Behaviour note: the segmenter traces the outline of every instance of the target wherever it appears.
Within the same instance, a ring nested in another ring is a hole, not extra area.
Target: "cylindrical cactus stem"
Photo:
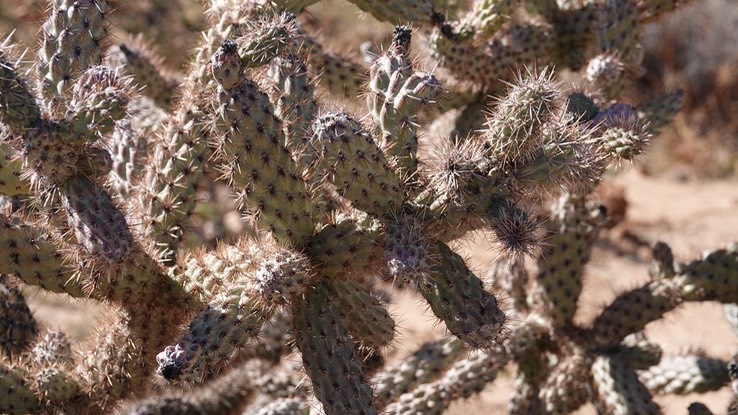
[[[636,2],[631,0],[606,0],[600,4],[597,13],[598,19],[597,24],[597,39],[600,52],[608,52],[617,54],[624,64],[631,66],[640,64],[642,56],[638,42],[639,31],[638,26],[639,15]]]
[[[408,415],[416,414],[439,415],[443,414],[450,404],[455,400],[467,398],[481,391],[487,384],[495,379],[498,372],[509,360],[505,353],[498,350],[470,354],[467,358],[458,360],[455,364],[451,366],[441,378],[433,382],[422,384],[412,391],[399,396],[397,400],[386,408],[385,413]]]
[[[217,296],[209,300],[209,306],[197,314],[179,341],[158,354],[159,372],[167,381],[198,382],[213,375],[225,363],[231,358],[235,349],[244,346],[251,337],[257,336],[263,324],[270,319],[276,307],[294,302],[304,291],[313,279],[306,258],[299,253],[289,250],[278,250],[274,247],[264,246],[264,251],[254,250],[246,261],[238,261],[245,256],[237,251],[243,249],[236,246],[223,247],[223,252],[215,255],[207,254],[198,260],[190,260],[185,264],[192,269],[183,270],[192,279],[201,276],[201,295],[212,290]],[[185,289],[194,289],[190,284],[184,283]],[[217,268],[202,269],[213,265]]]
[[[274,58],[282,54],[287,50],[294,50],[295,42],[294,37],[298,34],[298,30],[295,16],[290,13],[283,13],[274,19],[258,21],[249,28],[244,29],[244,36],[237,38],[236,43],[238,46],[238,55],[241,60],[241,65],[245,68],[253,68],[263,66],[267,64]]]
[[[150,138],[163,124],[168,117],[165,112],[158,107],[150,99],[138,97],[130,102],[128,108],[129,117],[116,123],[113,132],[108,139],[113,165],[109,178],[113,187],[123,200],[127,200],[135,195],[147,167],[143,161],[147,155],[147,149],[155,149],[154,142]]]
[[[490,266],[485,277],[485,288],[489,291],[505,295],[511,302],[511,308],[519,312],[524,312],[529,310],[529,306],[527,303],[529,275],[525,267],[523,258],[519,256],[514,256],[506,258],[499,258]]]
[[[53,97],[65,94],[69,86],[69,81],[74,79],[89,66],[98,64],[102,61],[103,51],[102,44],[106,39],[108,31],[107,15],[111,12],[112,7],[107,0],[57,0],[52,2],[52,7],[49,17],[43,26],[42,37],[42,43],[39,53],[38,71],[41,78],[41,90],[46,96]]]
[[[659,363],[662,356],[662,349],[657,344],[649,342],[642,331],[627,336],[618,347],[616,357],[622,360],[630,367],[636,370],[646,370],[650,367]]]
[[[19,366],[6,366],[5,361],[0,364],[0,390],[5,391],[0,396],[0,411],[13,415],[23,415],[31,413],[39,413],[42,409],[41,397],[36,395],[32,387],[32,381],[27,369]]]
[[[705,252],[701,259],[675,264],[675,275],[674,279],[680,286],[681,294],[686,301],[718,301],[722,303],[736,303],[738,299],[738,243],[733,243],[725,249],[721,249]]]
[[[38,331],[36,322],[20,290],[16,287],[0,282],[0,352],[9,357],[16,356],[28,347],[36,336]]]
[[[444,370],[458,358],[466,348],[465,343],[457,338],[449,338],[444,336],[437,340],[425,343],[415,352],[397,364],[386,368],[373,377],[374,394],[379,406],[389,404],[403,394],[409,392],[421,384],[428,383],[441,376]]]
[[[276,58],[272,61],[269,72],[274,82],[271,93],[276,115],[281,118],[286,141],[285,146],[291,150],[301,166],[301,154],[305,151],[313,121],[318,109],[314,94],[314,87],[306,66],[297,55],[291,54]]]
[[[371,288],[365,284],[349,280],[342,281],[334,280],[324,284],[332,295],[332,299],[339,308],[345,322],[347,332],[360,347],[367,348],[370,352],[379,353],[381,348],[389,346],[395,336],[395,322],[387,310],[385,304],[371,292]]]
[[[441,10],[434,9],[434,3],[438,4],[438,2],[433,0],[402,0],[389,2],[378,0],[349,0],[353,3],[360,9],[374,16],[377,20],[394,24],[413,24],[427,26],[437,24],[443,21],[443,15],[440,14]]]
[[[101,259],[116,261],[121,259],[129,253],[133,244],[133,237],[128,227],[126,219],[103,188],[87,177],[76,176],[67,180],[61,190],[62,203],[67,213],[68,221],[76,236],[78,242],[84,247],[88,254],[93,255]]]
[[[145,399],[131,405],[119,413],[123,415],[182,415],[209,414],[240,415],[245,407],[251,403],[255,394],[253,386],[253,376],[251,372],[240,367],[235,367],[218,378],[192,391],[184,391]]]
[[[323,226],[306,244],[306,251],[317,272],[326,278],[342,277],[347,274],[360,274],[364,276],[369,272],[377,269],[381,256],[380,244],[382,236],[381,228],[377,222],[365,219],[359,220],[353,218],[342,216]]]
[[[19,132],[34,125],[41,117],[41,111],[26,81],[21,75],[16,67],[13,57],[13,51],[8,41],[0,41],[0,121],[8,126],[13,130]]]
[[[221,85],[218,97],[217,119],[214,124],[218,134],[218,159],[226,176],[234,187],[243,208],[256,214],[258,222],[270,229],[277,239],[284,243],[302,246],[315,230],[316,207],[311,190],[288,149],[284,147],[285,140],[281,123],[276,116],[267,95],[261,91],[257,84],[247,78],[233,79],[238,74],[228,75],[222,70],[231,66],[229,62],[234,62],[236,50],[232,44],[224,43],[214,57],[214,75]],[[233,73],[233,69],[228,69],[229,73]]]
[[[576,310],[582,283],[584,267],[588,261],[595,241],[604,222],[604,218],[599,209],[591,211],[567,194],[560,198],[547,224],[549,235],[542,247],[542,251],[538,259],[538,275],[528,304],[539,309],[542,313],[550,317],[555,327],[565,327],[571,324]]]
[[[534,61],[555,48],[555,36],[552,36],[552,29],[549,25],[538,22],[534,23],[521,23],[505,25],[493,37],[479,45],[475,44],[474,39],[463,39],[450,25],[444,25],[433,30],[429,41],[432,55],[438,61],[441,68],[445,69],[455,78],[461,81],[468,81],[484,88],[499,87],[499,79],[508,79],[511,67]]]
[[[613,345],[619,343],[629,334],[642,331],[647,324],[660,318],[667,312],[677,307],[683,300],[680,294],[680,286],[674,280],[657,280],[643,286],[621,294],[608,306],[602,312],[595,320],[590,330],[593,341],[601,345]]]
[[[400,209],[404,201],[403,183],[401,179],[393,170],[372,137],[359,122],[348,114],[343,112],[325,114],[314,122],[314,136],[310,144],[315,155],[316,174],[323,176],[325,180],[335,186],[339,194],[350,201],[358,209],[379,217],[388,217]]]
[[[135,40],[131,42],[121,42],[109,54],[108,61],[115,65],[120,66],[125,73],[132,76],[132,84],[137,85],[141,88],[141,93],[153,100],[159,107],[165,110],[171,110],[175,94],[180,86],[180,82],[176,77],[163,67],[163,59],[154,53],[149,46],[140,41]]]
[[[703,393],[718,390],[727,385],[729,381],[728,362],[721,359],[712,358],[699,354],[664,356],[659,363],[639,373],[639,378],[652,393],[665,394],[676,394]]]
[[[574,7],[561,8],[555,12],[551,20],[554,26],[556,33],[556,39],[557,47],[554,62],[557,66],[562,64],[573,70],[579,70],[586,62],[586,53],[590,44],[593,40],[593,33],[595,29],[598,16],[597,14],[598,6],[595,2],[586,2],[583,4],[578,4]]]
[[[87,297],[87,293],[82,282],[70,278],[74,269],[64,261],[64,254],[47,238],[42,230],[25,224],[19,224],[10,218],[0,215],[0,245],[2,252],[0,259],[0,273],[17,277],[27,284],[41,287],[52,292],[67,293],[74,297],[81,298]]]
[[[658,134],[661,128],[670,123],[675,115],[681,110],[683,103],[683,96],[684,94],[682,90],[675,91],[677,92],[660,94],[641,104],[636,108],[639,119],[648,130],[653,134]]]
[[[446,244],[439,242],[434,247],[437,252],[436,264],[432,265],[432,271],[420,281],[419,290],[437,317],[446,323],[447,330],[474,348],[483,348],[493,345],[503,328],[506,318],[504,314],[499,307],[494,295],[484,290],[482,281],[467,267],[462,257],[450,249]]]
[[[352,414],[377,414],[372,401],[372,389],[363,379],[361,363],[355,352],[353,341],[347,333],[346,324],[325,283],[319,283],[307,291],[303,299],[292,304],[293,324],[296,334],[296,344],[302,355],[304,366],[312,382],[316,397],[320,400],[327,415]]]
[[[474,36],[479,39],[487,39],[493,36],[499,30],[505,22],[509,21],[513,11],[513,2],[508,0],[475,0],[472,5],[468,13],[466,13],[462,21],[459,31],[462,36]]]
[[[11,146],[4,142],[5,138],[2,131],[0,131],[0,194],[7,196],[17,196],[30,193],[30,183],[21,177],[23,159],[16,157],[17,151]]]
[[[127,106],[132,94],[128,79],[123,78],[114,70],[105,66],[93,65],[82,73],[74,85],[72,95],[65,118],[61,121],[59,133],[67,140],[74,142],[93,141],[113,131],[115,122],[127,116]]]
[[[592,365],[593,402],[600,412],[615,415],[642,414],[647,415],[657,415],[661,414],[660,408],[653,400],[648,390],[639,380],[634,370],[630,368],[623,362],[617,358],[606,356],[597,356]]]
[[[648,128],[638,118],[634,108],[626,104],[616,104],[601,111],[589,122],[589,126],[593,129],[592,133],[596,136],[600,146],[598,152],[604,159],[625,160],[632,160],[637,156],[642,153],[648,144],[652,135]]]
[[[506,95],[497,105],[492,115],[488,119],[484,134],[485,144],[489,151],[489,156],[504,166],[510,166],[523,163],[531,159],[537,150],[543,147],[544,139],[542,132],[543,126],[551,120],[559,108],[560,88],[553,78],[553,70],[545,69],[538,74],[529,74],[524,78],[522,74]]]
[[[309,63],[311,70],[315,72],[318,83],[324,88],[334,95],[354,98],[362,94],[366,69],[359,64],[352,61],[348,58],[325,50],[316,39],[306,34],[302,34],[300,38],[301,44],[299,49],[304,60]]]
[[[584,354],[576,352],[562,358],[549,372],[540,388],[539,396],[543,402],[546,412],[554,414],[566,414],[574,412],[586,403],[589,398],[587,389],[591,382],[591,367],[592,361]]]
[[[373,62],[370,71],[369,93],[367,100],[382,137],[380,146],[391,161],[401,178],[409,178],[415,174],[418,162],[417,158],[418,138],[416,115],[422,108],[434,102],[439,95],[440,85],[438,81],[431,73],[414,72],[410,60],[409,51],[411,32],[407,26],[396,26],[392,42],[386,53]]]

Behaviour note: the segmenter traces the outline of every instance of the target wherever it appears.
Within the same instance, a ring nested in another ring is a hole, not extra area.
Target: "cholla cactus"
[[[521,386],[516,402],[554,412],[570,410],[592,397],[612,414],[623,410],[623,385],[650,397],[633,372],[658,361],[642,343],[621,343],[682,300],[734,302],[731,277],[703,278],[711,261],[696,262],[619,299],[588,330],[572,326],[581,274],[599,223],[580,202],[564,203],[551,222],[552,243],[542,250],[537,284],[526,300],[519,262],[505,270],[508,279],[491,291],[448,243],[470,231],[490,228],[513,259],[538,248],[540,220],[529,207],[548,195],[567,190],[583,201],[610,162],[636,157],[661,125],[678,109],[670,95],[635,108],[626,104],[598,103],[582,92],[565,93],[551,68],[521,73],[504,95],[491,105],[478,133],[453,135],[428,158],[420,157],[422,126],[437,110],[439,100],[456,95],[433,74],[419,69],[410,54],[412,30],[397,25],[389,48],[366,70],[327,51],[302,29],[294,14],[316,1],[211,1],[210,23],[187,74],[177,75],[162,69],[153,52],[120,42],[105,58],[110,5],[106,0],[52,1],[35,67],[36,87],[24,61],[7,40],[0,47],[0,193],[16,200],[1,218],[0,257],[4,357],[0,361],[0,411],[12,413],[242,413],[303,413],[317,400],[327,414],[440,413],[453,400],[479,391],[510,359],[520,362]],[[531,2],[529,9],[562,27],[508,22],[512,4],[480,1],[455,30],[444,2],[361,2],[356,5],[382,20],[420,25],[441,65],[486,93],[515,65],[536,61],[545,52],[566,63],[587,53],[585,37],[597,32],[601,52],[637,66],[637,24],[664,5],[608,2],[561,9],[553,2]],[[377,373],[383,349],[392,344],[395,324],[375,286],[375,279],[418,292],[454,339],[425,346],[402,366]],[[64,334],[39,331],[17,286],[26,285],[108,304],[110,322],[90,341],[70,349]],[[193,246],[199,237],[194,221],[202,220],[202,193],[225,186],[255,232],[211,245]],[[323,112],[317,87],[353,97],[365,93],[371,116],[365,118],[345,111]],[[310,382],[307,388],[279,361],[291,337]],[[494,293],[507,287],[526,318],[520,326],[509,323]],[[623,318],[622,311],[648,300],[658,301],[658,310]],[[152,386],[156,377],[174,384],[203,385],[159,394]],[[599,84],[613,99],[622,76],[606,84]],[[591,384],[596,397],[571,392],[581,383]],[[463,67],[476,55],[475,65],[493,61],[496,68]],[[468,110],[465,131],[470,132],[478,114]],[[474,107],[459,88],[456,101]],[[487,42],[481,56],[467,48]],[[734,251],[724,251],[720,260],[734,261]],[[467,349],[480,350],[462,361]]]

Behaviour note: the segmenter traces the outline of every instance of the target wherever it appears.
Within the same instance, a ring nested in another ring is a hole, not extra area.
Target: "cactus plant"
[[[135,42],[108,47],[108,19],[113,6],[106,0],[54,0],[50,6],[33,72],[9,40],[0,44],[0,193],[15,201],[0,218],[0,282],[3,352],[0,362],[0,411],[11,413],[304,413],[318,404],[326,414],[441,413],[454,400],[479,392],[510,360],[518,362],[520,385],[510,407],[513,413],[537,410],[566,413],[592,398],[604,413],[628,413],[636,396],[645,412],[658,410],[636,372],[655,366],[660,356],[646,340],[626,338],[684,301],[735,302],[735,249],[718,251],[700,261],[683,264],[663,263],[658,278],[617,298],[588,328],[573,324],[583,271],[603,217],[584,202],[610,163],[633,159],[678,108],[679,94],[665,95],[634,108],[615,99],[639,65],[637,25],[655,15],[670,2],[602,2],[560,6],[554,2],[526,2],[529,20],[515,20],[511,2],[475,1],[468,15],[444,2],[353,2],[376,18],[397,24],[389,47],[366,68],[327,51],[294,14],[316,1],[209,1],[209,25],[184,75],[164,70],[154,54]],[[104,304],[110,309],[104,326],[72,356],[65,335],[39,329],[17,286],[30,286]],[[383,353],[393,342],[396,324],[377,291],[377,283],[417,292],[451,336],[426,345],[398,367],[380,368]],[[497,270],[491,291],[450,242],[481,228],[492,231],[511,262]],[[252,233],[208,243],[195,224],[214,218],[202,194],[226,187]],[[444,102],[466,106],[451,135],[429,158],[422,151],[423,125],[442,111]],[[604,99],[564,89],[549,63],[581,68],[588,59],[593,87],[603,89]],[[410,52],[413,30],[403,24],[418,24],[423,43],[454,78],[441,78],[421,68]],[[325,110],[330,94],[366,98],[370,116]],[[561,191],[565,194],[545,228],[532,206]],[[309,386],[293,380],[281,354],[298,351]],[[540,267],[533,288],[526,291],[521,256],[536,253]],[[523,318],[511,323],[497,296],[506,292]],[[508,78],[512,65],[543,64]],[[169,382],[174,390],[163,394],[154,387],[157,380]],[[572,393],[587,384],[591,394]],[[541,245],[542,230],[551,238]]]

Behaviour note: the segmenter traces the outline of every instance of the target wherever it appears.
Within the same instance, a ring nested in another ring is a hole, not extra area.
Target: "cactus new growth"
[[[141,40],[119,41],[109,35],[114,10],[135,7],[124,2],[52,0],[34,61],[8,38],[0,44],[0,195],[0,413],[148,414],[442,414],[452,401],[477,393],[511,362],[517,363],[517,388],[509,407],[513,414],[568,413],[591,401],[604,414],[659,413],[651,394],[715,390],[730,381],[725,362],[695,353],[661,359],[661,350],[643,336],[644,326],[687,301],[737,302],[738,252],[734,246],[688,263],[675,263],[667,246],[660,244],[652,281],[620,295],[586,328],[573,322],[586,265],[606,216],[587,199],[609,164],[635,158],[679,109],[680,94],[666,94],[634,107],[617,99],[639,70],[639,25],[676,6],[674,1],[473,1],[468,10],[451,1],[352,1],[373,17],[396,25],[389,46],[366,67],[327,50],[305,25],[300,12],[317,1],[209,1],[204,11],[209,25],[183,74],[164,67],[163,59]],[[396,326],[383,292],[394,288],[416,292],[447,330],[447,336],[426,344],[400,364],[383,366],[383,356],[395,343]],[[78,342],[37,323],[24,298],[30,287],[105,304],[105,322],[90,338]],[[455,239],[482,229],[493,233],[505,257],[484,281],[453,247]],[[563,88],[553,65],[578,70],[590,93]],[[367,103],[366,114],[336,108],[332,95]],[[451,123],[440,144],[430,149],[436,117]],[[421,66],[410,50],[417,42],[436,62]],[[539,270],[529,285],[524,255],[536,257]],[[226,232],[227,206],[234,206],[238,231]],[[535,206],[551,198],[557,200],[550,215]],[[229,200],[222,207],[206,194]]]

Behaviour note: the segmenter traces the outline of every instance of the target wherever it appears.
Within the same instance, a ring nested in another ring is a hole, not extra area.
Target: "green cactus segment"
[[[519,372],[515,379],[513,393],[508,402],[507,409],[509,415],[531,415],[544,413],[544,405],[539,396],[540,392],[538,385],[533,383],[528,377]]]
[[[537,75],[519,79],[507,92],[506,96],[499,102],[492,115],[487,121],[485,132],[486,147],[490,148],[491,157],[500,162],[505,168],[513,162],[521,163],[530,160],[535,152],[543,146],[543,137],[541,130],[544,124],[551,120],[558,106],[559,87],[553,79],[553,72],[549,70],[543,70]]]
[[[574,353],[563,358],[548,374],[540,389],[539,395],[547,412],[554,414],[568,414],[577,410],[589,400],[587,389],[591,382],[591,373],[590,368],[592,363],[585,355]]]
[[[61,123],[61,132],[65,139],[75,142],[93,141],[113,131],[115,122],[127,116],[127,107],[131,94],[129,84],[129,80],[122,78],[113,70],[104,66],[95,66],[90,67],[82,73],[74,85],[72,95],[65,118]]]
[[[6,143],[0,142],[0,194],[7,196],[14,196],[26,194],[30,193],[30,184],[28,181],[21,179],[22,158],[16,156],[17,153],[13,147]],[[2,141],[2,134],[0,131],[0,141]]]
[[[292,305],[293,323],[296,334],[296,345],[302,354],[303,362],[308,375],[312,381],[316,397],[320,400],[327,415],[354,414],[377,414],[372,402],[372,391],[362,378],[362,368],[354,350],[353,340],[349,337],[344,320],[337,305],[333,301],[333,296],[325,283],[317,283],[315,287],[307,292],[304,299]]]
[[[269,229],[282,243],[302,245],[314,231],[315,205],[305,179],[298,174],[298,167],[291,154],[284,146],[285,140],[280,121],[276,117],[267,95],[251,80],[244,78],[230,89],[222,88],[218,95],[220,108],[216,128],[220,132],[217,156],[227,177],[236,190],[241,204],[258,215],[258,221]],[[225,43],[214,58],[228,60],[229,46]]]
[[[11,49],[7,41],[0,41],[0,122],[5,124],[15,131],[21,131],[34,125],[41,117],[41,111],[26,82],[16,68],[16,65],[10,60],[12,54]]]
[[[597,12],[598,7],[596,3],[591,1],[587,1],[576,8],[564,8],[557,10],[551,19],[556,32],[557,52],[554,63],[558,65],[564,65],[573,70],[578,70],[585,65],[587,60],[586,55],[587,51],[592,40],[592,35],[598,19]]]
[[[22,294],[18,288],[0,283],[0,351],[4,354],[9,357],[20,353],[29,346],[30,342],[36,337],[38,330],[36,322]]]
[[[41,87],[44,94],[50,97],[64,95],[69,86],[69,82],[74,79],[89,66],[99,64],[102,60],[103,53],[102,44],[107,36],[107,15],[113,10],[107,0],[54,0],[52,4],[50,16],[43,26],[42,43],[39,53],[38,71],[42,81]]]
[[[291,301],[291,297],[301,295],[310,277],[305,258],[290,251],[267,252],[249,251],[239,247],[225,247],[220,253],[190,258],[185,263],[186,268],[183,272],[188,281],[183,281],[184,289],[202,298],[211,297],[209,306],[197,314],[179,341],[167,347],[157,355],[158,373],[168,380],[182,382],[199,382],[217,372],[230,358],[236,348],[244,346],[250,338],[257,336],[264,323],[269,320],[276,306]]]
[[[266,22],[266,24],[256,26],[250,30],[246,30],[247,34],[241,38],[237,39],[239,57],[244,68],[253,68],[263,66],[292,46],[292,38],[295,36],[297,29],[294,15],[288,14],[282,14],[279,18]]]
[[[392,24],[406,24],[431,25],[437,23],[443,17],[434,11],[434,5],[432,0],[399,0],[390,2],[379,0],[349,0],[360,9],[370,14],[378,20],[384,22],[388,22]]]
[[[615,415],[641,414],[646,415],[657,415],[661,414],[660,408],[653,400],[647,389],[638,379],[636,373],[623,362],[615,358],[604,356],[599,356],[594,361],[592,368],[593,385],[595,394],[593,402],[600,412]]]
[[[239,415],[243,413],[243,409],[252,402],[255,394],[252,372],[236,367],[217,379],[194,390],[189,390],[146,399],[131,405],[120,414],[129,415],[185,415],[208,414]]]
[[[110,178],[112,186],[122,198],[127,199],[136,193],[146,167],[144,161],[148,148],[153,148],[153,142],[150,138],[159,127],[164,123],[166,114],[149,99],[134,99],[129,103],[128,110],[130,118],[118,121],[108,141],[113,163]]]
[[[445,69],[457,79],[463,81],[468,81],[480,86],[489,88],[498,84],[500,78],[509,78],[510,68],[515,66],[533,62],[555,47],[555,36],[551,36],[552,28],[546,24],[534,23],[521,23],[513,25],[506,25],[492,38],[479,47],[469,40],[461,40],[449,25],[441,29],[434,29],[430,39],[430,47],[434,58],[438,60],[440,67]]]
[[[149,50],[143,45],[121,43],[117,45],[117,52],[114,57],[122,67],[125,73],[132,76],[132,83],[139,86],[143,94],[151,99],[161,108],[167,110],[171,109],[175,94],[180,86],[180,81],[170,74],[162,68],[162,59]]]
[[[666,93],[659,95],[640,105],[637,108],[638,117],[641,121],[651,133],[656,134],[665,126],[670,123],[676,114],[681,110],[683,103],[683,94],[682,89],[672,93]]]
[[[682,295],[686,301],[718,301],[724,303],[736,303],[738,299],[738,244],[734,243],[726,249],[711,251],[705,253],[702,259],[688,262],[675,264],[676,275],[674,279],[680,286]]]
[[[194,105],[185,107],[164,124],[161,133],[152,144],[151,155],[137,191],[136,204],[140,206],[142,222],[145,232],[153,237],[157,246],[163,251],[162,257],[172,259],[188,228],[188,224],[196,206],[197,193],[203,186],[208,161],[212,154],[212,150],[203,139],[203,126],[199,117],[203,114]]]
[[[275,113],[282,121],[286,142],[286,147],[294,153],[297,159],[301,161],[301,155],[305,150],[313,121],[318,109],[314,94],[314,89],[311,77],[309,76],[307,68],[299,57],[295,55],[288,55],[283,57],[275,58],[270,67],[270,74],[274,82],[271,92],[273,98]]]
[[[484,290],[482,281],[469,270],[462,257],[453,252],[446,244],[438,242],[436,246],[438,253],[437,264],[432,266],[432,272],[425,277],[420,283],[420,291],[436,316],[446,323],[447,330],[471,346],[477,348],[492,346],[502,329],[506,319],[505,315],[498,306],[497,301],[493,295]]]
[[[381,146],[387,156],[391,160],[400,177],[408,178],[415,174],[418,162],[417,157],[418,139],[416,115],[423,107],[435,102],[439,94],[440,84],[432,74],[420,72],[414,72],[410,61],[409,52],[411,37],[411,30],[404,26],[397,26],[395,30],[392,43],[387,52],[373,62],[370,71],[369,93],[366,99],[382,135]]]
[[[58,250],[52,242],[45,238],[40,230],[29,226],[15,223],[5,216],[0,215],[0,245],[3,254],[0,258],[0,273],[15,276],[27,284],[41,287],[52,292],[66,293],[78,298],[85,298],[86,294],[81,283],[71,280],[71,268],[66,265],[64,259],[64,254]]]
[[[599,136],[600,146],[599,152],[606,158],[618,160],[632,160],[638,155],[642,153],[649,143],[652,135],[648,127],[644,128],[643,124],[638,119],[635,109],[628,104],[616,104],[599,112],[589,124],[594,127],[594,134]]]
[[[507,359],[494,352],[470,354],[468,358],[459,360],[445,373],[443,377],[434,382],[421,385],[412,391],[401,395],[398,400],[387,407],[385,413],[389,414],[410,415],[420,414],[429,415],[442,415],[453,401],[466,398],[480,392],[487,384],[495,379],[499,370],[506,364]]]
[[[403,184],[399,176],[394,172],[370,134],[366,132],[361,124],[346,113],[329,113],[317,119],[314,125],[314,136],[310,144],[315,154],[317,173],[337,188],[338,194],[352,202],[356,208],[379,217],[384,217],[398,210],[404,201]]]
[[[0,390],[5,391],[0,396],[0,411],[13,415],[22,415],[41,412],[41,403],[31,386],[30,376],[23,368],[17,367],[7,367],[4,363],[0,363]]]
[[[321,45],[313,38],[307,35],[301,36],[302,44],[300,49],[303,55],[303,58],[317,74],[317,79],[320,85],[334,95],[353,98],[361,95],[365,81],[365,68],[345,57],[331,52],[325,51]]]
[[[73,374],[67,373],[64,369],[57,367],[49,367],[41,369],[33,376],[34,386],[38,394],[51,402],[58,404],[70,400],[80,392],[80,388]]]
[[[593,99],[581,92],[575,92],[568,95],[566,113],[572,122],[585,122],[590,121],[599,113],[599,109]]]
[[[240,279],[250,270],[256,268],[257,260],[253,250],[249,249],[247,244],[241,245],[229,245],[215,251],[201,254],[192,254],[180,260],[179,270],[176,277],[186,293],[202,303],[207,303],[215,299],[218,294],[226,290]]]
[[[331,278],[342,277],[348,274],[365,274],[376,267],[380,256],[378,245],[380,238],[378,223],[371,223],[367,224],[349,217],[342,217],[337,219],[335,223],[326,224],[317,234],[312,237],[306,245],[308,255],[319,273],[325,278]]]
[[[617,357],[626,363],[630,367],[636,370],[645,370],[654,365],[658,364],[662,356],[662,349],[657,344],[649,342],[641,332],[631,335],[627,336],[621,344],[617,353]]]
[[[133,237],[130,232],[125,218],[104,189],[87,178],[78,176],[67,181],[61,191],[63,205],[67,212],[68,221],[76,236],[77,240],[86,250],[90,254],[112,260],[119,260],[129,253],[133,244]]]
[[[331,281],[325,284],[326,289],[330,291],[333,300],[338,307],[345,322],[348,334],[361,346],[365,347],[374,352],[381,348],[389,346],[395,335],[395,323],[385,306],[376,296],[371,293],[371,289],[357,282],[348,281]]]
[[[397,397],[410,391],[419,385],[430,382],[441,376],[444,370],[454,362],[462,353],[465,349],[465,344],[456,338],[444,338],[423,344],[417,351],[396,365],[386,368],[372,379],[376,399],[381,403],[388,403],[394,401]]]
[[[511,302],[512,308],[520,312],[528,311],[529,307],[527,303],[529,275],[525,267],[523,259],[517,256],[506,258],[499,258],[492,263],[485,277],[485,287],[488,291],[497,293],[507,296]]]
[[[538,273],[535,286],[532,291],[530,305],[541,309],[540,312],[548,316],[555,327],[565,327],[571,325],[576,312],[585,266],[589,259],[603,219],[598,210],[590,212],[585,207],[572,205],[570,197],[566,196],[560,200],[547,225],[551,236],[546,240],[538,260]]]
[[[703,393],[720,389],[729,382],[728,362],[723,360],[700,355],[679,355],[677,356],[666,356],[656,365],[651,367],[644,371],[640,372],[639,377],[649,390],[655,393],[666,394],[676,394]]]
[[[629,334],[641,331],[650,322],[659,319],[667,312],[677,307],[683,301],[679,294],[681,288],[674,281],[666,280],[658,280],[619,295],[610,305],[606,307],[596,319],[590,331],[594,341],[602,345],[617,344]]]
[[[502,1],[496,0],[475,0],[470,11],[465,16],[462,23],[461,33],[468,33],[483,39],[490,38],[499,30],[505,22],[509,21],[513,11],[513,2],[506,0]]]
[[[638,42],[639,31],[638,26],[639,14],[637,8],[636,2],[631,0],[606,0],[599,6],[597,28],[597,39],[599,48],[601,52],[608,52],[617,53],[622,61],[630,65],[640,63],[640,54]]]

